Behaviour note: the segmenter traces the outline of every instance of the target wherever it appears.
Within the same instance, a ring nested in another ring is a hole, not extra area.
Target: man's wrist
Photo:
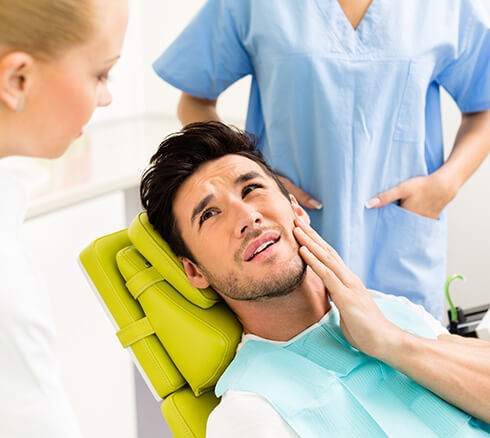
[[[377,357],[377,359],[396,369],[404,360],[407,354],[409,355],[411,350],[415,348],[414,343],[416,341],[415,336],[397,327],[389,333],[385,338],[385,342]]]

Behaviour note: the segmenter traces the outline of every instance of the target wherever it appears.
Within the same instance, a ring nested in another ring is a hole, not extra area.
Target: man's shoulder
[[[208,438],[220,438],[229,437],[232,433],[234,438],[243,438],[252,436],[258,438],[298,438],[298,436],[282,418],[278,413],[268,402],[264,397],[253,393],[242,391],[229,390],[223,396],[219,404],[212,412],[208,418],[206,436]]]

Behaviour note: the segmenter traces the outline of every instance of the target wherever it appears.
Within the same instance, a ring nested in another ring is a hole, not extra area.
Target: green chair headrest
[[[134,246],[128,246],[117,253],[116,259],[119,270],[126,281],[126,287],[141,306],[146,316],[117,334],[124,347],[130,346],[147,336],[155,334],[164,347],[176,368],[190,385],[194,394],[198,396],[212,388],[233,357],[241,334],[241,326],[223,301],[208,309],[203,309],[191,303],[166,281],[158,271],[148,263]],[[173,366],[166,369],[174,372]]]
[[[131,224],[128,230],[128,234],[131,241],[138,250],[165,279],[169,283],[183,295],[188,300],[201,308],[206,309],[211,307],[220,300],[219,296],[210,288],[204,289],[199,289],[192,286],[189,282],[182,265],[168,245],[150,223],[146,211],[138,214]]]
[[[207,417],[218,401],[211,390],[233,357],[241,337],[242,329],[236,317],[212,289],[199,290],[191,286],[180,262],[149,222],[146,214],[141,212],[127,229],[99,238],[86,247],[80,254],[81,265],[95,288],[116,327],[117,335],[123,347],[127,349],[137,361],[137,365],[143,377],[156,397],[165,397],[162,409],[175,437],[204,438]]]

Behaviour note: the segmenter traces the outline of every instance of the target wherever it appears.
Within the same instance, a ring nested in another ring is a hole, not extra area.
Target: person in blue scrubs
[[[442,319],[442,294],[446,263],[447,221],[444,208],[489,153],[490,143],[490,13],[483,0],[466,0],[393,2],[386,0],[266,0],[209,0],[176,40],[154,63],[154,69],[164,80],[183,91],[178,113],[183,124],[195,121],[217,119],[216,100],[227,87],[244,76],[252,75],[246,129],[257,136],[264,156],[303,205],[314,209],[311,213],[312,224],[369,288],[407,297]],[[450,158],[444,161],[440,103],[440,86],[449,92],[463,114],[461,126]]]

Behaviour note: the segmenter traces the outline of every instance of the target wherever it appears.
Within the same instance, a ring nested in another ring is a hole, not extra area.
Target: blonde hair
[[[24,51],[39,59],[46,60],[56,58],[69,48],[86,42],[94,32],[95,24],[93,0],[0,0],[0,46],[7,49]]]

